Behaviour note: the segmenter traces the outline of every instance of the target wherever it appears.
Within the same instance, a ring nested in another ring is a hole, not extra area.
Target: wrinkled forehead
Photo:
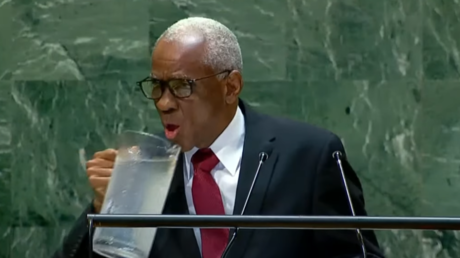
[[[153,51],[152,58],[152,69],[151,73],[152,77],[164,80],[178,78],[187,78],[191,79],[199,77],[208,72],[208,70],[204,64],[204,60],[206,47],[205,42],[201,37],[188,37],[184,36],[176,39],[166,40],[160,40],[156,45]]]

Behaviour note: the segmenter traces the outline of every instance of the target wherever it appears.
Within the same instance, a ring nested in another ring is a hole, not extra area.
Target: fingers
[[[114,164],[114,162],[115,161],[109,160],[98,158],[90,160],[86,163],[86,168],[88,169],[93,167],[106,168],[113,168]]]
[[[97,188],[95,189],[94,190],[95,196],[95,200],[96,200],[102,204],[103,200],[104,200],[105,194],[107,189],[105,188]]]
[[[110,177],[106,177],[90,176],[89,179],[90,184],[92,188],[98,191],[100,190],[104,192],[105,194],[105,191],[109,183]]]
[[[103,151],[97,152],[94,154],[94,158],[86,163],[86,168],[88,169],[96,167],[101,168],[113,168],[115,160],[117,153],[117,151],[113,149],[108,149]]]
[[[97,152],[95,153],[93,158],[96,159],[101,159],[110,160],[114,161],[115,159],[117,154],[117,150],[113,149],[105,149],[107,150]]]
[[[115,160],[117,153],[117,151],[113,149],[108,149],[103,151],[97,152],[94,155],[93,159],[88,161],[86,164],[87,172],[89,178],[89,182],[95,193],[94,205],[96,209],[100,209],[107,189],[114,165]]]
[[[109,177],[112,175],[112,171],[114,171],[110,168],[105,168],[91,167],[87,169],[87,175],[90,177],[94,177],[92,176],[99,177]]]

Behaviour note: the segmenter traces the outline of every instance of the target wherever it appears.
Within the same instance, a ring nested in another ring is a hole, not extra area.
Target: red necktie
[[[198,150],[193,156],[191,160],[194,168],[194,172],[192,188],[192,193],[195,210],[197,215],[225,215],[225,212],[221,195],[219,188],[211,174],[212,169],[219,163],[217,156],[213,153],[211,149],[207,148]],[[229,233],[229,229],[215,229],[201,228],[202,258],[220,258],[227,244]]]

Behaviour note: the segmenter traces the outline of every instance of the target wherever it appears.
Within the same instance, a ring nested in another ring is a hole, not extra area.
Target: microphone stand
[[[336,162],[339,170],[340,171],[342,180],[347,196],[349,207],[351,211],[353,217],[355,217],[356,216],[353,204],[346,179],[344,171],[342,164],[342,159],[341,161],[342,153],[339,151],[335,151],[332,155]],[[366,248],[364,243],[364,239],[362,235],[361,231],[358,227],[356,230],[357,237],[359,242],[360,243],[363,255],[363,258],[367,258],[367,253]]]
[[[92,258],[93,256],[93,229],[93,221],[91,218],[88,223],[88,229],[89,227],[88,234],[88,246],[89,254],[88,258]]]
[[[266,152],[263,152],[259,153],[259,163],[255,174],[249,190],[240,215],[244,215],[245,210],[250,198],[252,194],[253,189],[258,177],[261,168],[264,163],[268,158],[269,157],[267,153]],[[223,252],[221,256],[221,258],[225,258],[228,256],[229,252],[230,251],[237,236],[239,229],[238,227],[235,227],[231,238]]]

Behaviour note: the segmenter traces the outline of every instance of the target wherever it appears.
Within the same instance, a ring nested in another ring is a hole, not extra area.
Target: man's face
[[[234,80],[228,77],[221,80],[212,75],[224,71],[214,71],[210,67],[203,65],[201,61],[204,54],[204,41],[199,37],[189,37],[179,42],[173,42],[159,41],[154,50],[152,60],[152,74],[153,78],[167,82],[174,79],[199,79],[205,77],[210,77],[205,79],[196,81],[192,87],[192,93],[189,97],[182,98],[175,96],[166,86],[160,99],[155,99],[155,103],[164,127],[166,137],[182,147],[183,151],[187,151],[195,147],[201,148],[212,143],[208,138],[215,134],[225,121],[225,117],[228,112],[229,106],[236,103],[240,89],[234,90]]]

